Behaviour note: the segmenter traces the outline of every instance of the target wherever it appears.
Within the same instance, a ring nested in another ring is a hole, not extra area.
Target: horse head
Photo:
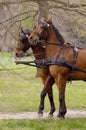
[[[54,43],[56,42],[57,44],[59,43],[60,44],[64,44],[65,40],[64,42],[64,39],[58,30],[53,24],[51,19],[47,19],[47,20],[43,18],[42,18],[38,24],[37,24],[35,28],[31,33],[29,37],[29,41],[31,45],[32,44],[36,45],[37,42],[41,40],[45,40],[45,43],[50,42],[50,41]],[[57,42],[58,40],[58,43]]]
[[[38,43],[40,39],[41,41],[42,39],[45,40],[47,39],[48,31],[50,27],[51,21],[52,23],[51,19],[47,19],[47,20],[43,18],[40,20],[40,24],[39,22],[35,27],[35,28],[31,33],[29,37],[29,41],[31,45],[32,44],[36,45],[37,41]]]
[[[30,45],[28,41],[28,36],[30,35],[31,31],[28,29],[25,30],[21,29],[21,32],[19,34],[19,39],[16,47],[15,54],[16,57],[20,57],[24,56],[25,52],[29,49]]]

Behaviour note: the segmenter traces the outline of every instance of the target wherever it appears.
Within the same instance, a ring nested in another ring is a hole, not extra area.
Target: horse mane
[[[26,29],[24,30],[19,33],[19,37],[20,41],[24,42],[23,43],[28,41],[28,37],[26,37],[26,35],[30,35],[31,31],[32,30]]]
[[[57,37],[62,44],[66,43],[65,42],[64,38],[63,37],[57,28],[52,24]]]
[[[23,31],[28,35],[30,35],[31,31],[32,30],[26,29]]]

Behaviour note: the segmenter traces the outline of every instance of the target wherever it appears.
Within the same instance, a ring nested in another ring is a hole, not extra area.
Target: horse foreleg
[[[53,98],[53,94],[52,87],[51,87],[48,92],[48,96],[50,103],[51,109],[49,113],[49,116],[53,116],[53,114],[55,111],[55,106]]]
[[[67,111],[66,108],[65,101],[65,97],[64,93],[60,92],[59,93],[59,104],[60,102],[59,106],[59,110],[58,117],[60,118],[64,118],[65,115]]]
[[[58,85],[59,93],[59,110],[58,117],[60,118],[64,118],[65,115],[67,111],[66,109],[65,98],[65,93],[66,81],[63,76],[59,76],[56,81],[57,87]]]
[[[43,89],[40,96],[40,103],[38,113],[39,116],[42,116],[43,114],[43,112],[42,112],[44,108],[44,99],[46,95],[45,88],[43,88]]]
[[[52,86],[54,83],[54,79],[52,78],[48,78],[48,80],[47,80],[45,85],[41,93],[40,98],[40,103],[38,113],[40,116],[44,113],[42,112],[44,108],[44,100],[47,93],[48,93],[49,101],[50,101],[51,109],[49,114],[52,115],[53,115],[54,111],[55,111],[55,107],[53,97]]]

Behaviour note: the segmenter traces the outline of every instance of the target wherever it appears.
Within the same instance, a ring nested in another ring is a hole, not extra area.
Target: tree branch
[[[82,7],[86,7],[86,3],[76,4],[77,3],[73,4],[68,3],[70,2],[66,2],[59,0],[52,0],[54,1],[50,0],[44,0],[42,1],[46,1],[50,2],[50,1],[58,3],[65,6],[66,7],[74,8],[78,8],[82,6]],[[14,0],[16,1],[12,0],[14,1],[10,0],[12,1],[8,0],[4,2],[0,2],[0,4],[4,5],[9,4],[19,4],[27,2],[35,2],[36,3],[40,1],[41,0]]]
[[[29,13],[34,12],[32,13],[37,12],[39,11],[37,10],[28,10],[30,11],[23,12],[12,17],[5,20],[1,22],[0,23],[1,24],[9,21],[16,18],[16,17]]]

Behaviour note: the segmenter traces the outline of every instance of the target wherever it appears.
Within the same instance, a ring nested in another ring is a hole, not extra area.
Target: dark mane
[[[60,41],[63,45],[65,42],[64,38],[63,37],[57,28],[52,24],[55,31],[57,37]]]
[[[30,35],[31,31],[32,30],[27,29],[23,30],[24,32],[23,34],[22,30],[19,34],[19,40],[23,42],[24,43],[28,42],[28,37],[25,35]]]
[[[23,31],[28,35],[30,35],[31,31],[32,30],[26,29]]]

